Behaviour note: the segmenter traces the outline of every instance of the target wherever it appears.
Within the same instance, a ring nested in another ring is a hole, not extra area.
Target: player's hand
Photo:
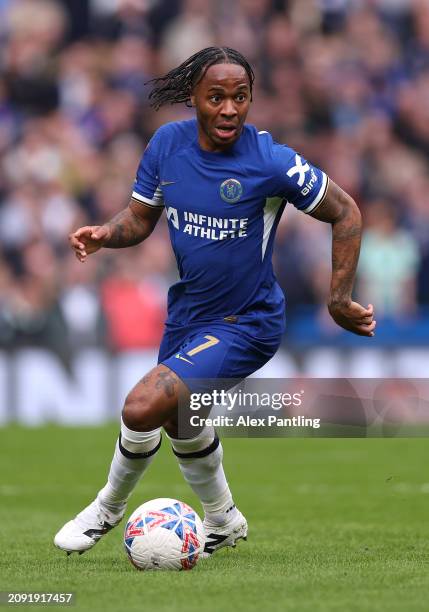
[[[356,302],[351,301],[345,304],[340,304],[332,303],[328,304],[328,309],[331,316],[338,325],[347,330],[358,335],[373,337],[375,334],[376,321],[374,319],[374,309],[372,303],[366,308]]]
[[[110,237],[110,231],[107,226],[85,226],[70,234],[69,237],[70,244],[78,260],[82,262],[86,260],[87,256],[96,252],[106,244]]]

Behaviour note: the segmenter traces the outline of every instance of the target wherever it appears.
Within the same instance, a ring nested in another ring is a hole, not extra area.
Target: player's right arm
[[[127,208],[117,214],[112,220],[101,226],[84,226],[69,235],[70,244],[80,262],[84,262],[89,254],[93,254],[101,248],[122,248],[135,245],[146,239],[152,232],[158,221],[163,209],[150,207],[138,202],[131,200]]]
[[[101,248],[122,248],[136,245],[144,240],[150,235],[159,219],[164,206],[163,197],[159,182],[159,159],[160,151],[165,149],[165,129],[161,128],[154,135],[145,150],[139,165],[130,202],[127,208],[116,215],[112,220],[101,226],[88,226],[82,227],[69,236],[70,243],[79,261],[84,262],[89,254],[93,254]]]

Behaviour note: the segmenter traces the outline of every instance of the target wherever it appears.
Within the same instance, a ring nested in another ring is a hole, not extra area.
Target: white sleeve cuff
[[[162,208],[164,205],[163,195],[160,187],[158,186],[156,189],[152,199],[146,197],[135,191],[132,192],[132,199],[133,199],[146,205],[156,208]]]
[[[322,201],[326,193],[329,181],[327,175],[322,171],[322,184],[320,189],[312,202],[305,208],[300,210],[307,214],[313,211]]]

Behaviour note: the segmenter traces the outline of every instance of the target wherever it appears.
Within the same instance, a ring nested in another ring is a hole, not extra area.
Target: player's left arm
[[[362,229],[362,223],[360,211],[354,200],[336,184],[330,179],[325,196],[315,210],[309,213],[318,220],[332,224],[332,272],[330,292],[328,303],[329,313],[337,324],[347,330],[359,335],[373,337],[376,325],[374,318],[374,310],[371,304],[366,308],[351,299],[359,255]]]

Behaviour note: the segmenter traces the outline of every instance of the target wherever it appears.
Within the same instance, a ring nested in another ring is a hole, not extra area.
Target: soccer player
[[[123,518],[128,497],[152,461],[161,444],[161,427],[166,431],[184,477],[202,502],[206,535],[205,557],[225,546],[234,546],[236,541],[247,536],[247,521],[235,505],[222,465],[222,446],[213,428],[207,426],[195,437],[182,440],[178,434],[178,395],[200,390],[198,380],[221,378],[243,379],[264,365],[277,352],[285,326],[284,297],[274,276],[271,261],[275,231],[287,201],[303,212],[332,225],[332,275],[328,308],[337,325],[362,336],[374,336],[375,323],[372,304],[366,308],[351,299],[361,239],[361,218],[356,202],[322,172],[289,147],[274,142],[270,134],[245,123],[252,97],[253,70],[244,57],[232,48],[210,48],[200,51],[156,81],[150,97],[156,109],[167,103],[187,103],[196,108],[196,119],[166,124],[156,131],[141,159],[129,206],[104,225],[82,227],[70,235],[71,245],[81,263],[101,248],[120,248],[136,245],[150,236],[164,208],[181,280],[168,290],[168,317],[156,367],[144,376],[128,394],[122,413],[121,427],[107,481],[95,500],[56,534],[54,544],[69,553],[86,551]]]

